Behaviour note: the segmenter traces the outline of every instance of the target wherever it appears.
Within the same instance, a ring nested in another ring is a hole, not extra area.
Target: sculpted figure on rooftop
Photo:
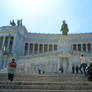
[[[62,26],[61,25],[61,30],[59,31],[61,31],[63,35],[67,35],[67,34],[69,31],[68,27],[64,19]]]

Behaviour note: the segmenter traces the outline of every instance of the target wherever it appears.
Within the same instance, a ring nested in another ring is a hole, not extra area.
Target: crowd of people
[[[84,56],[85,55],[81,54],[80,59],[80,66],[76,65],[72,65],[72,73],[75,74],[76,73],[77,74],[82,73],[80,74],[84,74],[85,77],[88,78],[89,81],[92,81],[92,59],[91,57],[90,61],[87,61]]]
[[[84,74],[86,78],[87,77],[89,81],[92,81],[92,59],[91,57],[90,61],[87,61],[84,56],[85,55],[81,54],[80,59],[80,65],[79,69],[81,74],[85,73]]]
[[[80,59],[80,65],[74,64],[72,66],[72,74],[84,74],[85,77],[88,78],[89,81],[92,81],[92,58],[88,61],[86,60],[83,54],[81,54]],[[59,71],[62,73],[63,73],[63,67],[60,67]]]

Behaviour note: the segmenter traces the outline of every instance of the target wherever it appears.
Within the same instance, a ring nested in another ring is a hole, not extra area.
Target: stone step
[[[29,89],[31,90],[27,89],[7,89],[9,90],[5,89],[0,89],[0,92],[92,92],[92,90],[39,90],[37,89],[38,90]]]
[[[43,82],[77,82],[75,81],[80,82],[87,82],[89,80],[85,79],[49,79],[51,78],[47,79],[33,79],[29,78],[31,79],[26,78],[22,79],[24,78],[20,78],[18,79],[14,78],[15,83],[17,81],[25,81],[36,82],[40,82],[38,81]],[[3,81],[7,81],[8,79],[9,78],[3,79],[1,77],[0,82]]]
[[[13,81],[14,83],[18,82],[18,83],[22,84],[24,82],[24,84],[30,84],[34,82],[34,83],[37,82],[37,83],[47,83],[50,82],[50,83],[55,83],[55,82],[63,84],[62,83],[68,83],[68,84],[72,84],[77,82],[77,84],[80,83],[82,84],[84,83],[84,84],[92,84],[87,81]],[[3,80],[3,81],[0,81],[0,84],[3,84],[5,82],[7,83],[8,80]],[[1,83],[2,82],[2,83]],[[25,82],[26,82],[26,83]],[[28,82],[28,83],[27,82]],[[30,83],[29,83],[30,82]]]
[[[55,81],[60,82],[77,82],[75,81],[79,82],[83,82],[88,80],[86,79],[20,79],[22,78],[18,79],[14,78],[14,81],[26,81],[37,82],[41,81],[42,82],[57,82]],[[0,81],[7,81],[9,79],[5,78],[7,79],[0,79]]]
[[[17,76],[15,75],[16,78],[20,77],[25,78],[25,77],[30,78],[83,78],[85,76],[76,76],[78,75],[74,76],[66,76],[60,75],[62,76]],[[5,78],[9,75],[5,76],[0,76],[0,78]]]
[[[92,82],[88,82],[86,78],[85,79],[84,75],[78,74],[64,74],[60,75],[62,74],[58,75],[15,75],[13,83],[11,83],[7,82],[7,74],[0,74],[0,92],[92,92]],[[10,91],[13,90],[15,91]],[[22,91],[19,91],[20,90]]]
[[[62,77],[60,76],[65,77],[69,77],[67,78],[72,77],[83,77],[85,75],[81,74],[57,74],[49,75],[45,74],[41,75],[37,74],[27,75],[19,74],[15,74],[16,78],[17,76],[20,77],[37,77],[35,78],[40,77],[56,77],[54,78],[58,77]],[[7,75],[7,73],[0,73],[0,77],[6,77]]]
[[[79,81],[77,82],[82,81],[80,82],[84,81],[82,82],[87,81],[88,81],[87,78],[28,78],[24,77],[26,78],[20,78],[22,77],[18,78],[14,77],[14,81],[26,81],[37,82],[41,81],[42,82],[57,82],[55,81],[60,82],[72,82],[70,81],[74,82]],[[0,81],[7,81],[8,79],[8,77],[4,78],[0,78]]]
[[[41,81],[37,82],[25,81],[14,81],[13,80],[12,85],[76,85],[74,86],[79,85],[92,85],[92,82],[85,81],[83,82],[79,81],[78,83],[78,81],[74,82],[39,82]],[[3,85],[10,84],[11,84],[11,82],[1,81],[0,80],[0,85],[5,84]]]
[[[82,75],[76,75],[78,74],[74,75],[70,75],[66,74],[68,75],[56,75],[58,76],[50,75],[22,75],[24,76],[15,75],[15,77],[26,77],[31,78],[29,77],[42,78],[51,78],[49,77],[54,78],[62,78],[60,77],[65,78],[72,78],[70,77],[75,78],[81,78],[85,76],[81,74]],[[0,77],[1,77],[1,76],[0,75]]]
[[[17,89],[34,89],[47,90],[92,90],[92,85],[22,85],[8,84],[1,84],[0,87],[0,89],[10,89],[8,88]]]
[[[31,79],[36,80],[63,80],[61,79],[70,80],[78,80],[76,79],[80,80],[78,79],[82,80],[83,78],[83,80],[87,78],[84,77],[78,78],[77,77],[73,78],[72,77],[70,78],[66,77],[68,78],[65,77],[65,78],[61,76],[62,77],[56,77],[58,78],[53,77],[55,78],[51,77],[46,78],[48,77],[37,77],[39,78],[31,77],[14,77],[14,79],[18,79],[25,80],[25,78],[29,80],[33,80]],[[7,77],[0,77],[1,81],[3,79],[7,79],[8,75]]]
[[[21,76],[15,75],[14,80],[22,80],[35,81],[40,81],[38,80],[42,81],[46,80],[49,81],[53,81],[54,79],[54,81],[67,80],[65,81],[69,80],[72,81],[77,80],[75,81],[81,80],[79,81],[83,80],[81,81],[86,81],[86,78],[82,75],[78,75],[80,74],[76,75],[55,75],[57,76],[51,75],[27,75]],[[0,75],[0,80],[7,80],[7,77],[9,76],[5,75]]]

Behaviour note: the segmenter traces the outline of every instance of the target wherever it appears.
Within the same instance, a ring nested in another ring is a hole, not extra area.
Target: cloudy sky
[[[61,25],[63,20],[66,20],[66,22],[68,25],[69,29],[69,33],[85,33],[92,32],[92,0],[0,0],[0,26],[4,26],[9,25],[9,21],[13,19],[14,19],[16,23],[17,18],[18,19],[22,19],[23,20],[23,24],[25,25],[29,32],[36,33],[52,33],[59,34],[60,32]]]

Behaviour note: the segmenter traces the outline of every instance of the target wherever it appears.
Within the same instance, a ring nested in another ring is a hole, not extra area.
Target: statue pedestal
[[[59,62],[58,66],[60,67],[63,66],[63,71],[64,73],[68,73],[71,72],[71,64],[70,60],[71,54],[71,42],[72,42],[70,37],[62,35],[59,40],[58,44],[59,48],[59,56],[58,54],[59,58]]]
[[[58,47],[59,45],[59,50],[63,52],[68,52],[68,54],[71,50],[71,39],[67,36],[63,36],[61,37],[60,38],[58,44],[59,44]]]

